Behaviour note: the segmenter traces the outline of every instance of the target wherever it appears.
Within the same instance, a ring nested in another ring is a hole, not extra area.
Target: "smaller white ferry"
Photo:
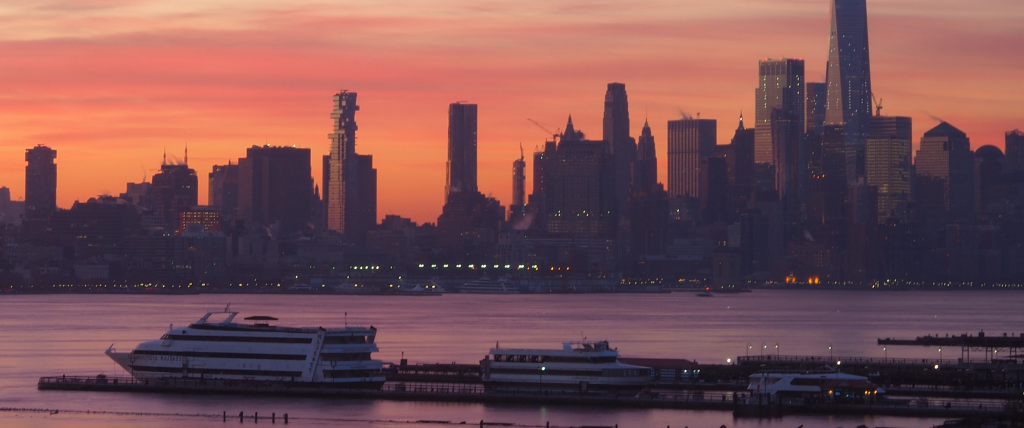
[[[844,400],[851,399],[855,400],[870,399],[885,393],[884,389],[878,387],[865,377],[833,371],[766,371],[753,374],[749,376],[749,384],[747,390],[756,394],[780,395],[794,397],[816,398],[822,400]]]
[[[617,350],[610,348],[608,341],[586,342],[565,342],[562,349],[513,349],[496,347],[481,361],[482,377],[486,389],[494,391],[525,390],[586,393],[591,392],[608,392],[633,395],[645,388],[653,377],[650,368],[625,364],[619,361]]]
[[[511,280],[504,278],[492,280],[485,277],[477,280],[467,282],[458,290],[462,293],[483,294],[516,294],[520,293],[520,289]]]
[[[334,328],[312,327],[284,327],[269,324],[278,319],[267,316],[253,316],[245,318],[250,324],[234,323],[237,313],[226,308],[222,311],[211,311],[197,321],[185,327],[171,328],[160,339],[141,343],[131,352],[117,352],[112,345],[105,353],[134,377],[141,380],[173,377],[178,378],[303,382],[322,383],[344,388],[379,389],[385,381],[381,361],[371,359],[371,354],[379,350],[374,342],[376,331],[374,327],[352,327]]]

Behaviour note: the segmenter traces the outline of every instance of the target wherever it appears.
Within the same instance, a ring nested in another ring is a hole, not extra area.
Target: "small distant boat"
[[[699,297],[713,297],[713,294],[707,291],[703,291],[696,294]]]
[[[471,281],[464,284],[459,290],[461,293],[480,294],[516,294],[520,293],[519,288],[511,281],[507,279],[502,279],[492,280],[485,277],[478,280]]]

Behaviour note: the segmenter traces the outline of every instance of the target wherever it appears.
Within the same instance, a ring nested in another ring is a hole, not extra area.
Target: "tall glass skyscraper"
[[[827,99],[825,124],[829,126],[842,126],[845,144],[846,176],[848,183],[853,183],[865,175],[865,153],[866,141],[871,129],[872,101],[866,5],[865,0],[832,0],[832,11],[829,54],[826,79],[827,89]]]
[[[329,167],[329,173],[324,175],[330,180],[324,187],[328,190],[327,199],[327,228],[345,234],[351,226],[351,219],[347,219],[347,215],[350,211],[351,195],[356,192],[355,143],[355,134],[357,127],[354,117],[359,108],[356,102],[357,93],[342,91],[333,96],[333,109],[331,116],[333,123],[333,132],[328,135],[331,141]]]

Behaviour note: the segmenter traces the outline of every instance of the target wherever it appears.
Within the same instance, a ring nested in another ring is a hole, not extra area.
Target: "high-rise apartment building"
[[[970,148],[970,141],[966,134],[948,123],[943,122],[925,133],[921,140],[915,159],[915,169],[918,177],[930,179],[936,183],[941,183],[942,206],[950,215],[950,220],[969,220],[973,214],[974,200],[974,157]]]
[[[309,223],[313,188],[310,160],[311,152],[308,148],[262,146],[253,146],[246,150],[246,158],[241,158],[238,163],[239,179],[238,216],[248,223],[266,226],[277,226],[279,234],[286,235],[300,231]]]
[[[25,220],[46,220],[56,209],[57,167],[54,161],[56,157],[56,151],[42,145],[26,150],[26,158],[27,164],[26,168],[25,195]]]
[[[910,117],[876,116],[871,118],[871,132],[867,140],[866,153],[866,181],[868,185],[877,188],[878,221],[883,223],[890,219],[907,220],[907,204],[910,198],[912,157],[912,121]]]
[[[351,206],[354,202],[350,194],[356,193],[356,186],[355,133],[358,128],[354,117],[359,108],[356,102],[357,94],[353,92],[341,91],[333,96],[333,109],[331,116],[333,123],[333,132],[328,135],[331,141],[329,166],[328,172],[323,175],[330,178],[324,185],[327,202],[326,213],[328,229],[344,234],[349,233],[350,225],[346,216],[352,210]]]
[[[477,104],[451,103],[449,109],[447,182],[445,190],[446,201],[451,193],[461,192],[474,193],[478,191],[477,184]]]
[[[229,161],[228,165],[214,165],[212,171],[209,175],[208,200],[208,205],[217,208],[221,214],[221,218],[234,218],[237,214],[238,210],[239,172],[237,164],[233,164]]]
[[[698,119],[685,119],[668,121],[668,193],[671,198],[686,196],[700,198],[700,167],[701,159],[712,155],[717,141],[717,121],[712,119]]]
[[[783,59],[775,60],[769,59],[759,61],[759,85],[756,90],[755,157],[755,162],[777,164],[774,136],[777,125],[773,124],[773,120],[785,120],[787,124],[792,123],[798,128],[797,139],[805,130],[805,100],[804,61],[797,59]]]
[[[865,146],[867,137],[870,132],[870,119],[872,115],[872,100],[866,3],[866,0],[833,0],[829,52],[826,75],[827,97],[825,125],[842,126],[846,168],[846,179],[849,184],[855,183],[859,177],[863,177],[865,170]]]

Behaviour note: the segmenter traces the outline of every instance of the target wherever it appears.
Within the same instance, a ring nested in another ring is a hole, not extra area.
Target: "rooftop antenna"
[[[523,149],[522,144],[520,141],[520,148],[521,156],[520,160],[522,161],[525,158]]]
[[[185,143],[184,160],[185,166],[189,165],[188,164],[188,151],[187,142]]]
[[[163,158],[162,165],[166,165],[166,148],[165,146],[163,153]]]

